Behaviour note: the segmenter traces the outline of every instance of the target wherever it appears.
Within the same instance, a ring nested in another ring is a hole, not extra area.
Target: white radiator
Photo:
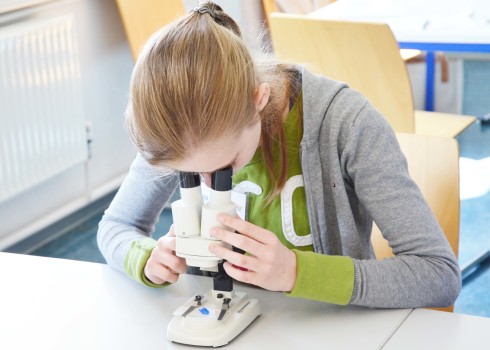
[[[76,164],[87,160],[88,156],[86,131],[82,108],[81,82],[78,52],[73,20],[70,15],[47,20],[26,21],[16,24],[0,27],[0,202],[5,200],[64,171]]]

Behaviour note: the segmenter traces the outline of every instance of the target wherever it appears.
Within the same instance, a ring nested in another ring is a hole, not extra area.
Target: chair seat
[[[408,61],[416,59],[416,58],[421,56],[422,52],[421,50],[411,49],[400,49],[400,54],[402,58],[404,61]]]
[[[431,112],[416,110],[415,113],[415,133],[419,135],[449,137],[456,137],[469,126],[476,121],[476,118],[472,116],[448,114],[447,113]]]

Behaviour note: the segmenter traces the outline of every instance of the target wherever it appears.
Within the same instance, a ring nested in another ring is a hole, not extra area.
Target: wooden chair
[[[425,56],[421,50],[413,49],[400,49],[400,54],[403,60],[407,63],[416,62],[420,62],[421,60],[425,60]],[[276,12],[287,12],[285,11],[280,11],[276,5],[276,0],[261,0],[263,15],[268,27],[269,19],[269,14]],[[448,72],[447,66],[441,69],[447,77],[447,70]],[[442,61],[443,63],[447,63],[447,59],[445,57]],[[337,0],[331,0],[330,2],[331,4]]]
[[[160,28],[169,23],[185,12],[182,0],[117,0],[118,7],[120,12],[134,60],[136,60],[144,44],[151,35]]]
[[[460,210],[459,179],[459,149],[457,141],[453,138],[443,137],[436,137],[403,133],[397,133],[397,137],[403,152],[407,159],[410,174],[421,190],[429,205],[434,213],[456,256],[458,256],[459,238]],[[387,242],[382,236],[379,230],[375,225],[372,235],[373,248],[378,259],[394,256]],[[438,309],[451,312],[454,306]]]
[[[388,25],[380,23],[367,23],[314,19],[299,15],[272,13],[269,17],[273,47],[277,58],[305,64],[314,72],[323,74],[334,79],[346,82],[353,88],[364,94],[370,101],[388,120],[396,132],[415,133],[423,135],[454,137],[475,121],[475,117],[415,111],[410,81],[405,64],[400,54],[398,45]]]
[[[267,21],[270,14],[277,11],[276,5],[275,4],[275,0],[262,0],[262,2],[261,0],[262,8],[264,15],[264,17]]]

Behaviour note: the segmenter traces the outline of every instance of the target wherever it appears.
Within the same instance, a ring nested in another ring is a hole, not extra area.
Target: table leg
[[[489,262],[490,262],[490,250],[487,250],[475,257],[470,261],[468,263],[461,267],[461,272],[463,281],[468,278],[471,274],[478,270],[481,266]]]
[[[431,51],[426,52],[426,84],[425,107],[425,111],[434,111],[434,107],[435,85],[435,52]]]

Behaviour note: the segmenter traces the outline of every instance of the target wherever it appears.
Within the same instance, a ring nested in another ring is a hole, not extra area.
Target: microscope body
[[[213,180],[210,192],[209,201],[203,205],[202,192],[198,173],[180,173],[180,187],[181,199],[172,203],[172,212],[176,237],[176,255],[185,259],[188,266],[198,267],[203,270],[214,272],[218,272],[218,265],[220,258],[209,252],[208,248],[209,244],[214,243],[231,249],[230,245],[224,242],[217,240],[210,236],[209,231],[212,227],[217,227],[228,228],[217,221],[217,215],[223,213],[232,216],[236,216],[236,206],[231,200],[231,176],[232,172],[231,167],[217,171],[213,176]]]

